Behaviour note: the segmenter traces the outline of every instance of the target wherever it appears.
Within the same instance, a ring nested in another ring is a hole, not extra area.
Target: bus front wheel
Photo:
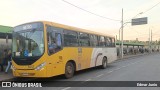
[[[68,78],[66,79],[73,77],[74,73],[75,69],[74,71],[74,66],[72,62],[67,62],[66,66],[65,67],[65,78]]]

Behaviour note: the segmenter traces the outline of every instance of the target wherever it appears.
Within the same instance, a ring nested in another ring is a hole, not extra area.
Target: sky
[[[89,30],[108,34],[119,37],[119,30],[121,26],[122,14],[122,9],[123,7],[124,23],[129,22],[130,22],[133,17],[135,18],[148,17],[148,24],[142,25],[132,26],[131,23],[127,23],[124,27],[124,39],[127,40],[136,40],[136,38],[141,41],[148,41],[149,35],[149,30],[152,30],[153,35],[153,40],[159,40],[160,38],[160,24],[159,26],[160,17],[159,19],[160,14],[159,9],[160,11],[160,4],[154,7],[153,6],[160,2],[160,0],[64,0],[66,1],[77,6],[81,8],[83,8],[81,9],[75,7],[67,3],[62,0],[0,0],[0,25],[10,26],[14,27],[14,26],[28,22],[45,20],[46,21],[50,21],[68,25]],[[89,13],[83,10],[82,9],[84,9],[90,12],[92,13]],[[144,13],[140,14],[138,14],[142,12]],[[95,14],[90,14],[93,13]],[[109,20],[112,19],[114,20]]]

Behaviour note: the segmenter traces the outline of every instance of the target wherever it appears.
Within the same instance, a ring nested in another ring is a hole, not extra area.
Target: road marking
[[[127,66],[123,66],[121,67],[125,67]]]
[[[72,87],[67,87],[63,89],[60,90],[66,90],[71,88]]]
[[[95,77],[100,77],[104,75],[105,74],[101,74]]]
[[[130,64],[135,64],[140,62],[142,61],[138,61],[136,62]]]
[[[138,62],[134,62],[121,67],[121,68],[129,66],[133,64],[135,64],[140,62],[142,61],[136,61]]]
[[[114,72],[112,71],[114,70],[107,72],[107,74]]]
[[[86,79],[88,80],[84,80],[87,81],[91,81],[93,79]]]
[[[115,71],[120,69],[122,68],[117,68],[112,71]]]
[[[117,68],[113,70],[107,72],[106,74],[112,73],[113,72],[117,70],[119,70],[128,66],[141,62],[142,61],[136,61],[138,62],[131,63],[123,66],[119,68]]]

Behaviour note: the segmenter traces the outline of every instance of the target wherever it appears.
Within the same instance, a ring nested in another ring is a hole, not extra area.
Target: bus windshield
[[[21,57],[19,58],[30,57],[41,56],[43,54],[44,50],[44,43],[43,30],[39,28],[33,28],[35,29],[29,28],[26,30],[17,30],[15,27],[13,34],[12,52],[12,57]]]

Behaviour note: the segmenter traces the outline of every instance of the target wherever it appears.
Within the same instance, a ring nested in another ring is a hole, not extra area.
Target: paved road
[[[84,81],[85,84],[85,81],[160,81],[160,53],[157,54],[153,54],[141,56],[129,58],[130,59],[118,60],[109,64],[107,69],[94,68],[86,70],[81,71],[77,73],[76,74],[73,78],[69,79],[63,79],[63,77],[61,76],[51,78],[47,79],[35,79],[37,80],[52,81],[56,80],[61,81]],[[160,87],[131,87],[133,88],[125,87],[51,87],[49,88],[40,88],[38,89],[45,90],[160,90]],[[46,82],[47,85],[52,85],[57,84],[56,82]],[[17,88],[4,88],[6,90],[17,90]],[[61,84],[65,84],[66,86],[70,84],[70,82],[66,83],[59,83]],[[37,90],[37,88],[32,88],[33,90]],[[23,88],[25,90],[27,90],[27,88]],[[22,90],[22,88],[19,88],[18,89]]]

